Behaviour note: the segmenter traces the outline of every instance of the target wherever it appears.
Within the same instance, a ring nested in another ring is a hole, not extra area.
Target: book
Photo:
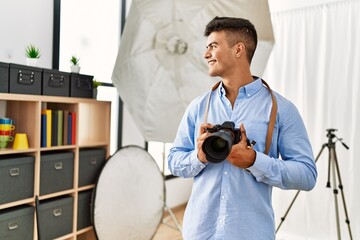
[[[57,131],[57,146],[62,146],[63,144],[63,126],[64,128],[63,121],[63,117],[64,111],[62,110],[58,110],[57,113],[58,118]]]
[[[52,120],[51,137],[51,146],[57,146],[57,142],[58,128],[58,112],[57,110],[53,110],[52,113]]]
[[[47,121],[46,118],[46,114],[41,114],[41,147],[45,147],[47,146],[47,142],[46,135],[47,135],[46,130],[47,129],[46,122]]]
[[[69,112],[68,117],[68,130],[67,128],[68,134],[68,144],[71,145],[72,143],[72,116]]]
[[[46,115],[46,147],[51,147],[51,142],[52,136],[51,132],[52,128],[52,110],[50,109],[43,109],[41,113]]]
[[[72,112],[70,113],[72,117],[71,116],[72,120],[71,118],[72,122],[71,135],[71,142],[74,146],[76,143],[76,112]]]
[[[65,145],[72,144],[68,142],[68,118],[69,112],[68,110],[64,110],[63,117],[63,145]]]

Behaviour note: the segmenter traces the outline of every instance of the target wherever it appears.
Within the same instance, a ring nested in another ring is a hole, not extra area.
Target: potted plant
[[[100,82],[95,79],[93,81],[93,98],[96,99],[97,97],[97,90],[98,86],[102,85],[101,84],[101,82]]]
[[[25,50],[26,56],[26,62],[28,66],[35,66],[36,68],[38,60],[40,57],[41,56],[39,48],[32,44],[31,44],[27,46]]]
[[[78,58],[74,55],[73,55],[70,60],[71,64],[70,68],[71,70],[71,72],[75,73],[79,73],[80,71],[79,58]]]

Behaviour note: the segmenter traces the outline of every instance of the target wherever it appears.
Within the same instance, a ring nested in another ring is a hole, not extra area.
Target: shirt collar
[[[259,78],[255,79],[250,83],[244,86],[239,89],[238,96],[244,96],[247,98],[249,98],[256,94],[263,86],[261,79],[262,78]],[[218,93],[220,97],[221,97],[226,95],[226,91],[224,87],[223,86],[223,82],[221,82],[219,87],[218,89]]]

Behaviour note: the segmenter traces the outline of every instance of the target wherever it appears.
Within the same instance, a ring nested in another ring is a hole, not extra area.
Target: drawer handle
[[[62,215],[62,209],[60,208],[58,209],[54,209],[53,211],[53,215],[56,217],[58,217]]]
[[[10,171],[10,176],[13,177],[20,175],[20,169],[18,168],[14,168],[10,169],[9,173]]]
[[[76,84],[75,85],[76,87],[81,89],[82,90],[91,90],[92,88],[92,80],[90,79],[83,79],[78,77],[76,80]]]
[[[34,84],[34,80],[35,76],[34,72],[29,72],[31,73],[25,72],[21,72],[23,71],[19,70],[18,75],[18,83],[21,84],[26,85],[30,85]]]
[[[14,230],[18,228],[18,225],[16,221],[12,222],[9,222],[8,225],[9,230]]]
[[[63,167],[63,166],[62,162],[57,162],[54,164],[54,168],[57,170],[61,170]]]
[[[97,163],[97,159],[95,158],[91,158],[90,161],[90,165],[96,165]]]
[[[50,79],[48,83],[49,86],[56,87],[62,87],[64,84],[64,76],[60,75],[61,76],[57,75],[51,74]]]

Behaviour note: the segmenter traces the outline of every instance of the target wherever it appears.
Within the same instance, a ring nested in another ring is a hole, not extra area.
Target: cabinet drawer
[[[10,69],[9,92],[11,93],[28,94],[41,95],[42,75],[42,70],[41,68],[25,66],[26,65],[10,64]]]
[[[33,239],[34,223],[34,207],[28,205],[24,206],[20,206],[0,211],[0,239],[12,239],[31,240]]]
[[[73,197],[69,196],[70,197],[62,197],[41,201],[40,202],[37,213],[39,214],[39,231],[40,239],[44,240],[57,238],[68,234],[72,232],[73,218]]]
[[[11,157],[7,156],[1,156],[0,159],[0,204],[11,202],[24,199],[33,197],[34,193],[34,164],[35,158],[32,156],[17,156],[11,155]]]
[[[77,230],[78,230],[82,229],[86,227],[91,226],[91,211],[92,205],[91,207],[92,201],[92,190],[89,190],[85,191],[79,192],[78,197],[78,211]]]
[[[8,93],[9,91],[9,64],[0,62],[0,93]]]
[[[58,96],[62,96],[69,97],[70,93],[70,74],[65,72],[61,72],[56,70],[48,69],[43,69],[42,76],[42,95]]]
[[[53,152],[51,153],[42,153],[40,163],[40,195],[43,195],[55,192],[57,192],[73,188],[74,168],[74,152]]]
[[[93,76],[78,74],[71,73],[70,78],[70,95],[71,97],[75,97],[92,98],[93,92]]]
[[[79,187],[88,185],[92,184],[96,184],[95,183],[102,168],[105,162],[106,154],[106,153],[105,149],[99,148],[95,148],[91,149],[80,149],[79,152]]]

